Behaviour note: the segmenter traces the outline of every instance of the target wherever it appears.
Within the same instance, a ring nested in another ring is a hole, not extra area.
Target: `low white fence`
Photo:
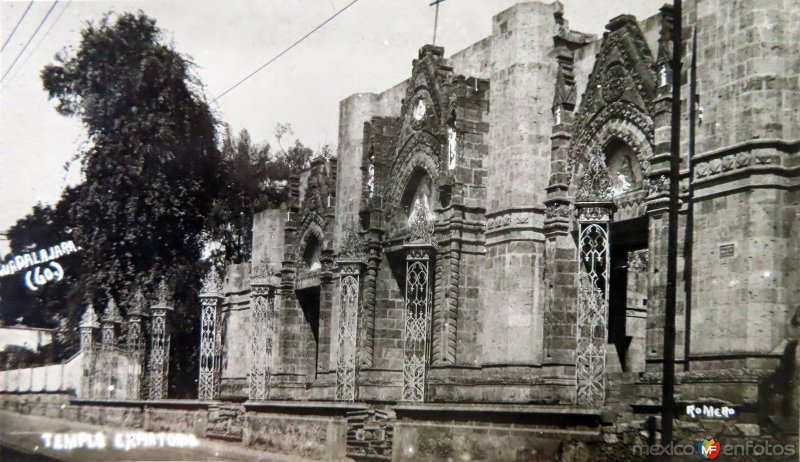
[[[7,370],[0,371],[0,392],[63,392],[72,390],[79,394],[82,371],[82,353],[78,353],[64,363],[30,368]]]

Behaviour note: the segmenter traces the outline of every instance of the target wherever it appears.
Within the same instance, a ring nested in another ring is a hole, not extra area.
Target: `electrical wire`
[[[233,90],[260,71],[279,58],[331,21],[342,13],[360,0],[354,0],[329,18],[302,37],[287,48],[241,80],[218,96],[211,101],[212,103],[218,100]]]
[[[0,48],[0,52],[4,51],[6,47],[15,33],[17,29],[31,8],[34,2],[31,0],[27,7],[7,38],[2,45],[2,48]]]
[[[64,13],[72,3],[72,0],[69,0],[62,9],[51,24],[49,28],[45,32],[31,51],[17,68],[16,72],[11,76],[7,84],[7,86],[11,84],[30,58],[30,57],[34,55],[36,51],[59,21]]]
[[[39,24],[20,52],[17,55],[14,60],[6,71],[0,79],[0,81],[4,80],[13,68],[21,56],[30,44],[50,15],[59,2],[61,0],[56,0],[50,8],[45,16]]]

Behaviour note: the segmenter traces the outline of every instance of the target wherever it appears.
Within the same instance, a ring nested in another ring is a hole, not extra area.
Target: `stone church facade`
[[[318,158],[291,183],[291,202],[255,218],[252,265],[231,266],[224,279],[219,328],[221,355],[209,397],[244,403],[244,443],[282,452],[379,460],[446,460],[464,455],[493,460],[544,460],[588,450],[595,441],[630,451],[624,428],[640,428],[660,410],[666,280],[671,101],[672,79],[681,79],[684,111],[682,126],[676,360],[676,400],[679,405],[701,402],[735,406],[742,424],[782,429],[796,424],[798,402],[796,369],[800,294],[800,110],[800,35],[789,27],[800,22],[800,11],[785,2],[731,2],[718,0],[684,4],[684,73],[674,76],[670,67],[672,11],[668,5],[643,22],[627,14],[611,19],[602,38],[570,30],[561,4],[521,3],[493,17],[493,34],[446,59],[443,48],[425,44],[411,65],[408,79],[382,93],[358,93],[341,102],[337,158]]]

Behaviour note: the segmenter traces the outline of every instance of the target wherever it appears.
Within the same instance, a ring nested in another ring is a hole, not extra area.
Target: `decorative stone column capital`
[[[279,270],[270,266],[268,262],[264,262],[253,266],[250,273],[250,283],[251,287],[265,287],[276,288],[280,286],[281,282],[281,274]]]
[[[583,202],[577,202],[575,205],[577,212],[577,220],[583,222],[610,222],[613,216],[614,208],[614,203],[610,201],[585,201]]]
[[[337,260],[338,270],[341,276],[348,275],[361,275],[368,265],[366,259],[346,258],[341,258]]]

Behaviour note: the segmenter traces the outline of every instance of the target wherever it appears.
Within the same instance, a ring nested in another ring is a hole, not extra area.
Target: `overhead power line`
[[[16,72],[11,76],[8,82],[9,86],[11,84],[30,58],[30,57],[34,55],[39,46],[44,42],[46,38],[53,29],[55,25],[59,22],[64,13],[70,6],[73,0],[69,0],[62,9],[51,24],[49,28],[45,32],[37,42],[32,50],[25,58],[22,62],[17,68]]]
[[[342,13],[360,0],[354,0],[347,5],[298,40],[274,57],[254,71],[242,79],[234,85],[212,100],[212,103],[218,100],[233,90],[260,71],[262,70],[270,64],[278,59],[303,41]]]
[[[10,34],[4,42],[0,51],[4,51],[6,47],[12,38],[16,31],[19,26],[24,19],[31,8],[34,2],[31,0],[20,18],[17,23],[12,30]]]
[[[37,27],[22,49],[17,55],[14,60],[6,71],[0,79],[0,81],[4,80],[13,68],[16,63],[27,48],[48,18],[60,0],[56,0],[50,8],[47,13]]]

